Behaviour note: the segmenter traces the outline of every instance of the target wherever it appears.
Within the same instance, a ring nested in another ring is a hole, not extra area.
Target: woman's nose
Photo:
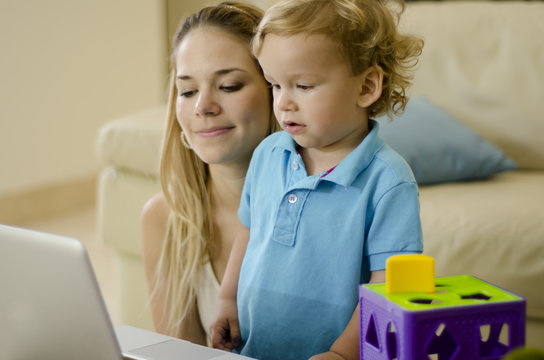
[[[220,111],[220,107],[218,103],[214,99],[212,94],[206,91],[199,92],[197,101],[195,105],[195,114],[198,116],[212,116],[217,115]]]

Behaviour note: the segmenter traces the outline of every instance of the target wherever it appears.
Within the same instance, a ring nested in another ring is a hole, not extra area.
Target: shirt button
[[[298,199],[296,195],[294,194],[290,194],[288,197],[288,202],[292,204],[295,203],[296,203],[297,199]]]
[[[292,163],[292,169],[296,171],[297,169],[298,171],[299,166],[298,162],[294,161]]]

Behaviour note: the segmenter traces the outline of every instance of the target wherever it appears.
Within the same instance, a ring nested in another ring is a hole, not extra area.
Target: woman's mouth
[[[199,136],[208,138],[215,137],[222,135],[228,132],[234,128],[234,126],[227,126],[225,127],[216,127],[200,130],[196,132]]]

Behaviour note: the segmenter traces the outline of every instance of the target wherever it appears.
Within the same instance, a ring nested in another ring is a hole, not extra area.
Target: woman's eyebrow
[[[246,70],[239,68],[227,68],[225,69],[221,69],[214,72],[213,74],[217,76],[222,76],[228,74],[232,72],[238,71],[243,72],[247,72]],[[192,79],[192,76],[188,75],[181,74],[176,76],[176,79],[181,80],[188,80]]]
[[[246,70],[239,68],[228,68],[226,69],[222,69],[215,72],[216,75],[224,75],[233,72],[238,71],[242,72],[246,72]]]

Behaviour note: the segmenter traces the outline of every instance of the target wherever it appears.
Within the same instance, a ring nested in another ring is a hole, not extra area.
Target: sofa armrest
[[[98,229],[101,240],[119,251],[141,258],[141,246],[140,223],[141,212],[146,201],[161,190],[156,177],[142,175],[138,173],[111,167],[103,170],[99,178],[98,191]]]
[[[144,175],[158,175],[158,168],[161,144],[166,111],[166,106],[160,106],[118,118],[104,125],[99,131],[96,144],[98,156],[102,163],[108,166],[140,173]]]

